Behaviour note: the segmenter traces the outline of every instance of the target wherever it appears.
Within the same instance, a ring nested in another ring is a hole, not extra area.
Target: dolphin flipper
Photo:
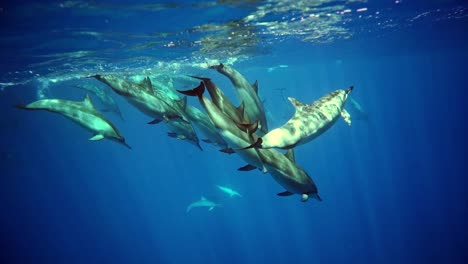
[[[238,168],[238,171],[250,171],[255,169],[258,168],[252,165],[248,164],[242,167]]]
[[[104,136],[102,134],[98,134],[94,136],[89,139],[91,141],[96,141],[104,139]]]
[[[344,108],[341,112],[341,116],[348,125],[351,126],[351,116]]]
[[[285,191],[277,194],[279,196],[289,196],[294,194],[288,191]]]

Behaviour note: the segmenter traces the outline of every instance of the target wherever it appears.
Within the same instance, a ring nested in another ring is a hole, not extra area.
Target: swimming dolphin
[[[208,207],[208,211],[212,211],[215,207],[221,207],[221,204],[218,204],[205,198],[204,196],[201,196],[201,199],[192,203],[187,207],[186,212],[188,213],[192,208],[201,207]]]
[[[227,194],[231,197],[236,196],[241,197],[243,196],[236,191],[230,188],[218,185],[215,186],[222,191]]]
[[[205,86],[203,80],[196,88],[186,91],[176,90],[180,93],[191,96],[197,96],[200,103],[203,107],[220,134],[228,144],[231,149],[241,156],[242,159],[248,163],[248,165],[238,169],[244,171],[259,168],[266,172],[266,170],[262,163],[257,150],[253,149],[240,149],[242,145],[250,143],[250,138],[249,134],[241,130],[234,121],[223,112],[209,99],[204,96]]]
[[[122,144],[131,149],[131,147],[126,143],[124,138],[113,124],[95,109],[89,96],[87,94],[83,102],[79,102],[56,99],[44,99],[36,101],[27,105],[18,105],[17,108],[29,110],[44,110],[61,114],[72,120],[81,126],[90,131],[95,135],[88,140],[94,141],[106,138],[116,141],[121,144]]]
[[[187,104],[186,109],[186,113],[189,119],[197,129],[198,128],[206,138],[201,140],[207,143],[220,147],[223,149],[227,148],[227,143],[223,138],[218,132],[218,131],[208,116],[203,112],[197,108]]]
[[[199,142],[199,139],[197,134],[192,125],[192,122],[187,122],[183,120],[179,119],[172,119],[166,122],[166,124],[169,130],[168,135],[170,137],[175,138],[180,140],[184,140],[195,145],[196,146],[201,150],[203,150]]]
[[[347,124],[351,125],[350,115],[344,108],[348,95],[353,89],[353,85],[346,90],[338,90],[324,96],[310,105],[304,104],[293,98],[288,98],[295,108],[295,113],[291,119],[287,121],[284,125],[271,131],[264,136],[257,139],[256,142],[244,148],[273,148],[290,149],[309,142],[322,134],[330,128],[338,119],[341,115]]]
[[[250,122],[254,122],[258,120],[260,123],[260,132],[264,134],[268,133],[268,127],[265,113],[263,104],[258,95],[258,82],[253,83],[255,84],[250,84],[243,75],[233,68],[223,64],[218,64],[220,65],[210,66],[210,68],[215,69],[220,73],[228,77],[234,86],[238,97],[240,102],[244,102],[245,106],[245,112],[248,117]]]
[[[158,93],[154,91],[151,82],[149,78],[145,78],[141,83],[134,83],[121,78],[116,77],[112,75],[97,75],[88,76],[88,78],[94,78],[106,84],[114,90],[117,94],[121,95],[130,103],[145,114],[153,118],[148,124],[156,124],[162,121],[166,122],[171,119],[180,118],[186,121],[188,121],[185,116],[183,111],[178,103],[166,98],[163,93]]]
[[[94,94],[101,102],[104,107],[103,112],[112,112],[119,116],[122,120],[124,120],[122,114],[118,105],[112,97],[108,92],[108,89],[104,89],[93,85],[86,84],[84,85],[77,85],[76,87],[83,90],[88,91]]]
[[[241,124],[250,121],[245,119],[245,103],[243,102],[237,107],[233,105],[229,98],[225,95],[222,91],[211,79],[204,77],[194,76],[190,76],[203,81],[207,90],[210,95],[212,102],[225,114],[229,117],[235,122]]]
[[[178,91],[186,95],[199,97],[200,102],[215,125],[222,132],[220,132],[235,152],[239,154],[244,161],[249,164],[237,170],[249,170],[257,168],[261,168],[264,173],[268,172],[273,178],[278,183],[286,189],[287,191],[277,194],[281,196],[288,196],[294,194],[300,194],[304,203],[311,196],[320,201],[321,199],[318,194],[318,190],[312,178],[299,166],[295,162],[292,150],[285,155],[274,149],[258,149],[254,152],[244,152],[244,150],[253,150],[251,149],[239,149],[235,147],[243,144],[247,144],[256,137],[251,131],[255,131],[257,126],[247,127],[242,127],[250,132],[248,134],[239,128],[239,124],[237,124],[220,110],[211,100],[203,96],[205,90],[203,81],[198,87],[188,91]]]

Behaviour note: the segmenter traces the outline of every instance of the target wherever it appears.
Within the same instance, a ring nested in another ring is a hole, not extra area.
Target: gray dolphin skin
[[[212,80],[208,78],[195,76],[190,76],[203,81],[208,92],[214,104],[220,109],[229,117],[235,122],[241,124],[249,121],[244,118],[245,105],[243,101],[238,107],[234,106],[227,96],[221,90]]]
[[[187,213],[191,211],[193,208],[202,207],[208,208],[208,211],[212,211],[213,209],[217,207],[221,207],[221,204],[218,204],[212,201],[207,199],[203,196],[201,196],[200,200],[194,202],[189,205],[186,210]]]
[[[227,143],[223,138],[218,132],[218,131],[212,122],[206,114],[197,108],[189,105],[186,105],[186,113],[189,119],[201,132],[206,138],[201,140],[206,143],[211,144],[215,146],[221,147],[223,149],[227,148]]]
[[[149,124],[156,124],[162,121],[166,122],[171,119],[180,118],[188,121],[183,111],[179,105],[175,103],[169,98],[165,98],[163,93],[154,92],[150,79],[146,77],[140,84],[133,83],[124,79],[116,77],[112,75],[93,75],[87,77],[94,78],[106,84],[118,94],[123,96],[126,100],[142,112],[154,119]]]
[[[112,112],[119,116],[122,120],[124,120],[122,114],[118,105],[112,97],[108,92],[107,89],[103,89],[94,85],[86,84],[82,85],[77,85],[76,87],[83,90],[90,92],[96,96],[101,102],[104,107],[103,112]]]
[[[346,90],[337,90],[324,96],[310,105],[304,104],[293,98],[288,98],[295,108],[295,112],[291,119],[286,122],[283,126],[272,130],[264,136],[257,139],[255,143],[244,148],[273,148],[290,149],[309,142],[322,134],[335,124],[340,116],[351,126],[351,119],[349,113],[343,108],[350,92],[353,90],[353,85]]]
[[[191,96],[197,96],[200,102],[217,128],[221,130],[221,134],[225,138],[229,146],[249,164],[238,170],[248,170],[256,168],[262,168],[263,172],[268,172],[273,178],[277,182],[287,190],[277,195],[288,196],[294,194],[298,194],[302,196],[301,200],[306,202],[310,195],[321,202],[316,185],[308,174],[300,167],[295,163],[292,151],[285,155],[274,149],[258,149],[254,151],[245,152],[245,150],[252,150],[252,148],[248,149],[238,149],[237,146],[249,143],[255,135],[252,133],[247,133],[240,129],[238,125],[225,114],[210,100],[202,95],[205,90],[203,81],[199,86],[192,90],[186,91],[178,91],[184,94]],[[255,132],[255,127],[249,129]]]
[[[83,102],[79,102],[57,99],[44,99],[36,101],[27,105],[18,105],[17,108],[28,110],[44,110],[60,114],[72,120],[86,129],[92,132],[94,136],[89,139],[92,140],[99,140],[106,138],[113,140],[131,149],[131,147],[126,143],[124,138],[113,124],[94,108],[94,107],[89,96],[87,95]]]
[[[255,122],[258,120],[260,124],[260,131],[262,135],[268,133],[268,126],[263,104],[258,95],[258,83],[250,84],[243,75],[233,68],[223,64],[218,64],[220,65],[210,66],[210,68],[215,69],[220,73],[228,77],[234,86],[239,100],[240,102],[244,102],[245,106],[245,112],[249,119],[249,122]]]
[[[266,171],[256,149],[248,149],[242,150],[240,146],[249,142],[249,134],[239,129],[234,121],[224,113],[209,99],[202,95],[204,94],[205,88],[204,82],[200,82],[199,86],[189,91],[177,91],[186,95],[193,96],[197,96],[201,104],[220,134],[228,144],[231,149],[239,149],[234,151],[241,156],[241,158],[249,164],[239,169],[240,170],[248,170],[256,168],[261,168],[265,173]]]
[[[203,150],[199,142],[199,139],[193,127],[191,122],[186,122],[180,119],[171,119],[173,120],[169,120],[166,124],[170,132],[168,132],[168,136],[174,138],[187,141],[191,143],[197,147],[201,150]]]

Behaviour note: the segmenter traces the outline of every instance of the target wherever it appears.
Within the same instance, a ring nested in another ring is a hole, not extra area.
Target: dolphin
[[[142,112],[154,119],[148,123],[151,124],[156,124],[162,121],[166,122],[171,119],[179,118],[189,122],[180,106],[169,98],[165,97],[163,93],[154,91],[150,80],[147,76],[141,83],[133,83],[123,79],[110,75],[96,75],[87,76],[90,78],[94,78],[106,84],[114,90],[118,94],[124,96],[124,98]]]
[[[234,146],[233,150],[240,155],[242,159],[249,164],[237,170],[249,170],[261,167],[264,173],[268,172],[273,178],[278,183],[286,189],[286,191],[279,193],[280,196],[288,196],[294,194],[298,194],[302,196],[301,200],[305,202],[311,196],[320,201],[321,199],[318,194],[318,190],[314,182],[307,172],[295,163],[293,150],[285,155],[274,149],[258,149],[254,152],[244,152],[244,150],[253,150],[251,149],[239,149],[234,147],[244,144],[248,144],[251,140],[255,139],[255,132],[258,126],[244,127],[237,124],[225,114],[210,100],[202,95],[205,90],[203,81],[198,87],[188,91],[178,91],[186,95],[193,96],[198,96],[200,102],[215,125],[231,147]],[[240,127],[246,129],[248,133],[244,132]]]
[[[219,207],[223,206],[207,199],[203,196],[201,196],[200,200],[194,202],[189,205],[186,210],[187,214],[192,208],[201,207],[208,207],[208,211],[212,211],[215,207]]]
[[[202,80],[214,104],[220,109],[229,117],[235,122],[241,124],[246,122],[244,115],[245,113],[245,103],[243,102],[237,107],[233,105],[229,99],[215,83],[210,79],[205,77],[193,76],[189,76],[201,80]]]
[[[216,128],[208,116],[203,112],[197,108],[189,105],[186,105],[186,113],[189,119],[197,129],[198,128],[206,138],[201,140],[207,143],[217,146],[221,147],[221,149],[227,148],[227,143],[223,138],[218,132]]]
[[[231,149],[241,156],[242,159],[249,164],[238,169],[242,171],[251,170],[257,168],[261,168],[265,173],[266,171],[256,149],[240,149],[242,145],[250,142],[249,134],[241,130],[231,118],[229,117],[210,100],[203,95],[205,88],[203,80],[196,88],[186,91],[176,90],[180,93],[191,96],[197,96],[201,104],[220,134],[228,144]]]
[[[310,105],[304,104],[300,102],[296,99],[291,97],[288,98],[295,108],[295,112],[291,119],[286,122],[283,126],[272,130],[262,137],[259,137],[256,142],[244,148],[273,148],[290,149],[309,142],[322,134],[326,131],[337,121],[341,115],[347,124],[351,126],[351,118],[349,114],[344,108],[348,95],[353,89],[353,85],[346,90],[337,90],[324,96]]]
[[[240,101],[245,103],[245,112],[248,117],[250,122],[254,122],[258,120],[260,123],[260,132],[265,135],[268,131],[268,126],[263,104],[258,95],[258,84],[257,80],[254,84],[250,84],[243,75],[233,68],[223,64],[218,64],[220,65],[210,66],[210,68],[215,69],[220,73],[224,75],[229,78],[231,82],[234,86],[236,90],[237,95]]]
[[[85,99],[81,102],[70,101],[58,99],[44,99],[33,102],[27,105],[17,105],[16,107],[20,109],[31,110],[45,110],[63,115],[77,123],[94,134],[95,135],[88,140],[97,141],[106,138],[119,142],[130,149],[132,148],[125,142],[125,138],[120,133],[114,125],[95,109],[89,95],[86,95]]]
[[[215,186],[222,191],[227,194],[231,197],[236,196],[241,197],[243,196],[236,191],[230,188],[218,185]]]
[[[105,90],[93,85],[78,85],[75,87],[92,93],[99,99],[104,107],[103,112],[112,112],[119,116],[121,120],[124,120],[122,114],[118,105],[112,97],[107,91],[107,89]]]
[[[174,138],[187,141],[193,144],[199,148],[201,150],[203,150],[199,142],[199,139],[193,127],[191,122],[186,122],[180,119],[171,119],[165,124],[168,128],[169,132],[168,131],[168,136]]]

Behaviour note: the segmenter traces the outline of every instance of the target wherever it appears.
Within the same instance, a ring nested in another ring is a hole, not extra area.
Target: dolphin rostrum
[[[95,135],[89,139],[94,141],[106,138],[116,141],[121,144],[122,144],[131,149],[131,147],[126,143],[124,138],[113,124],[95,109],[88,94],[82,102],[69,101],[58,99],[44,99],[36,101],[27,105],[18,105],[17,108],[29,110],[45,110],[51,112],[58,113],[67,117],[93,133]]]
[[[234,86],[239,100],[245,104],[245,112],[248,117],[250,122],[254,122],[258,120],[260,123],[260,131],[265,135],[268,131],[268,126],[263,104],[258,95],[258,82],[253,83],[255,84],[250,84],[243,75],[233,68],[223,64],[218,64],[220,65],[210,66],[210,68],[215,69],[220,73],[228,77],[231,82]]]
[[[235,196],[239,197],[241,197],[243,196],[236,191],[230,188],[218,185],[215,186],[223,192],[227,194],[231,197]]]
[[[200,200],[194,202],[189,205],[186,210],[187,213],[193,209],[193,208],[200,207],[207,207],[208,209],[208,211],[212,211],[215,207],[221,207],[221,204],[218,204],[212,201],[207,199],[203,196],[201,196]]]
[[[290,149],[309,142],[322,134],[326,131],[337,121],[341,115],[347,124],[351,126],[351,118],[349,114],[344,108],[348,95],[353,89],[353,85],[346,90],[338,90],[324,96],[310,105],[302,103],[291,97],[288,98],[295,108],[295,112],[291,119],[286,122],[283,126],[272,130],[264,136],[257,139],[256,142],[244,148],[273,148]]]

